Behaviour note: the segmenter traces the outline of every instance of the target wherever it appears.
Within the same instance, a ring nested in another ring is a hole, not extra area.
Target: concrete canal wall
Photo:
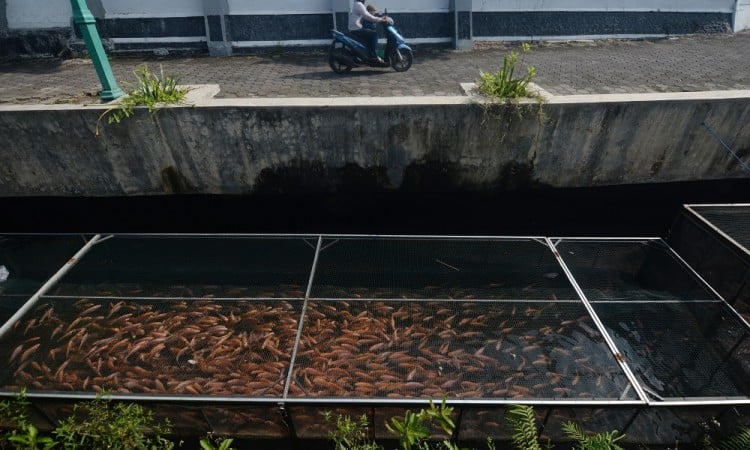
[[[440,44],[466,48],[478,41],[494,41],[660,37],[685,34],[740,31],[750,26],[750,5],[747,0],[604,0],[548,0],[531,2],[520,0],[377,0],[376,5],[394,17],[405,37],[414,45]],[[160,0],[87,0],[109,52],[115,55],[209,53],[215,55],[237,54],[283,48],[319,48],[329,44],[331,28],[345,29],[351,0]],[[84,51],[84,45],[71,26],[71,7],[69,1],[51,0],[0,0],[0,57],[30,55],[61,56]]]
[[[182,193],[241,194],[304,192],[440,192],[445,191],[490,192],[539,187],[563,188],[745,178],[749,175],[726,148],[745,160],[750,156],[750,91],[553,97],[539,109],[539,104],[486,107],[467,97],[343,99],[209,99],[190,106],[164,108],[153,115],[144,110],[118,124],[102,123],[100,136],[94,136],[96,122],[106,106],[0,106],[0,148],[4,148],[0,168],[0,196],[120,196]]]

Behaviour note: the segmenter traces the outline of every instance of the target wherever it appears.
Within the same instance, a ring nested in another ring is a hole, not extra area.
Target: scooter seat
[[[368,43],[364,41],[361,37],[350,33],[346,33],[346,36],[362,44],[366,47],[368,46]]]

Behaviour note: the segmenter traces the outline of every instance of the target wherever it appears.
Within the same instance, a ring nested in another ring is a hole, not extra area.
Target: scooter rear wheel
[[[328,57],[329,65],[334,72],[340,74],[348,73],[352,70],[353,66],[343,63],[342,64],[343,57],[336,57],[344,52],[344,48],[338,47],[333,43],[330,48]]]
[[[403,49],[400,50],[396,49],[391,53],[390,57],[391,65],[394,70],[398,72],[404,72],[408,70],[411,66],[413,62],[413,55],[411,50]]]

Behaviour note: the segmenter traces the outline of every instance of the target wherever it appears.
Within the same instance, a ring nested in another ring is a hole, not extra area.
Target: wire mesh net
[[[108,392],[127,398],[138,398],[186,435],[211,431],[242,437],[326,438],[331,426],[320,415],[321,405],[353,417],[365,414],[374,437],[390,437],[385,422],[416,404],[445,397],[455,404],[459,440],[508,437],[502,409],[509,403],[538,403],[537,413],[551,437],[557,435],[566,416],[615,430],[627,425],[640,434],[648,432],[633,419],[633,406],[641,401],[601,332],[607,332],[651,400],[746,401],[750,392],[750,341],[747,326],[688,269],[661,239],[561,239],[555,247],[604,325],[600,330],[544,238],[321,237],[321,250],[314,265],[317,237],[227,237],[223,238],[115,236],[95,246],[0,338],[0,390],[5,394],[25,387],[36,396]],[[20,268],[34,263],[32,248],[42,248],[26,243],[11,261],[12,288],[33,292],[45,281],[41,271],[31,277]],[[73,400],[45,401],[40,411],[52,422],[69,411]],[[60,245],[61,264],[83,244],[76,238]],[[26,295],[0,297],[9,312],[26,300]]]
[[[545,399],[631,399],[636,398],[626,378],[582,305],[576,302],[364,301],[315,301],[308,305],[289,392],[290,397],[327,398],[353,397],[374,398]]]
[[[627,435],[626,442],[634,442],[643,446],[658,445],[664,445],[668,441],[684,443],[691,442],[697,443],[709,432],[715,433],[718,429],[712,425],[719,424],[724,433],[736,430],[738,422],[736,417],[743,407],[714,406],[692,407],[674,407],[666,408],[662,407],[644,408],[639,410],[632,423],[625,431]],[[747,423],[745,418],[740,424]],[[748,411],[743,411],[746,418]]]
[[[304,298],[315,251],[316,238],[206,237],[173,237],[116,236],[97,244],[69,271],[49,294],[60,296],[114,296],[139,298],[162,297],[274,298]]]
[[[465,407],[461,409],[461,417],[458,438],[464,441],[482,441],[489,437],[498,440],[510,440],[512,429],[504,418],[505,408],[471,407]],[[540,407],[535,407],[534,412],[537,419],[537,423],[543,423],[546,412],[546,408]]]
[[[284,423],[282,415],[277,405],[257,405],[229,406],[211,405],[200,408],[208,423],[212,432],[219,436],[230,436],[236,438],[284,438],[289,436],[289,432]]]
[[[0,297],[6,295],[16,295],[30,297],[84,245],[83,239],[79,236],[53,235],[0,235],[0,266],[4,267],[7,272],[0,280]]]
[[[748,331],[724,303],[642,303],[636,310],[623,303],[596,304],[595,309],[619,349],[643,386],[647,387],[650,394],[657,399],[714,398],[747,397],[750,393],[750,374],[736,352],[739,345],[748,340]]]
[[[250,397],[270,397],[281,396],[295,338],[302,305],[299,301],[253,301],[175,300],[155,302],[115,300],[57,299],[40,304],[14,326],[4,342],[0,357],[9,362],[0,371],[0,381],[5,389],[16,390],[26,387],[35,390],[99,392],[106,391],[121,394],[238,395]]]
[[[326,298],[507,299],[567,300],[578,298],[549,248],[543,241],[531,239],[455,239],[328,239],[324,240],[317,267],[311,297]]]
[[[680,300],[717,300],[716,296],[692,274],[688,267],[681,263],[662,240],[568,240],[564,239],[555,246],[589,301],[657,301]]]
[[[199,406],[187,404],[151,403],[144,405],[144,409],[153,413],[157,422],[163,423],[168,419],[172,429],[172,433],[178,436],[204,436],[212,430],[203,412],[203,406]]]
[[[29,298],[25,296],[0,295],[0,325],[2,325],[8,321],[15,313]]]
[[[725,300],[736,308],[744,304],[743,300],[750,298],[750,295],[740,296],[743,284],[750,286],[750,255],[746,255],[734,244],[729,242],[718,233],[693,214],[685,210],[677,218],[671,229],[668,244]]]
[[[736,242],[743,247],[745,252],[750,254],[750,204],[744,204],[740,205],[694,205],[690,206],[691,209],[731,238]]]
[[[542,441],[548,440],[559,443],[572,440],[563,429],[563,425],[567,422],[573,422],[580,425],[587,433],[607,433],[617,429],[620,433],[628,428],[628,424],[634,417],[637,412],[635,408],[613,407],[587,408],[574,407],[570,408],[551,408],[548,415],[544,417],[544,428],[542,432]]]
[[[78,236],[20,235],[0,235],[0,325],[4,324],[18,309],[29,298],[71,257],[72,257],[83,244],[83,240]]]

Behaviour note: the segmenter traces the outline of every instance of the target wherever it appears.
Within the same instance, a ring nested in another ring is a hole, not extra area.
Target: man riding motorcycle
[[[365,0],[355,0],[349,15],[349,21],[348,28],[351,35],[367,46],[372,60],[379,63],[384,63],[383,59],[378,57],[376,51],[378,44],[378,36],[377,31],[363,27],[363,20],[375,23],[387,23],[388,19],[385,17],[378,17],[368,12],[364,4]]]

